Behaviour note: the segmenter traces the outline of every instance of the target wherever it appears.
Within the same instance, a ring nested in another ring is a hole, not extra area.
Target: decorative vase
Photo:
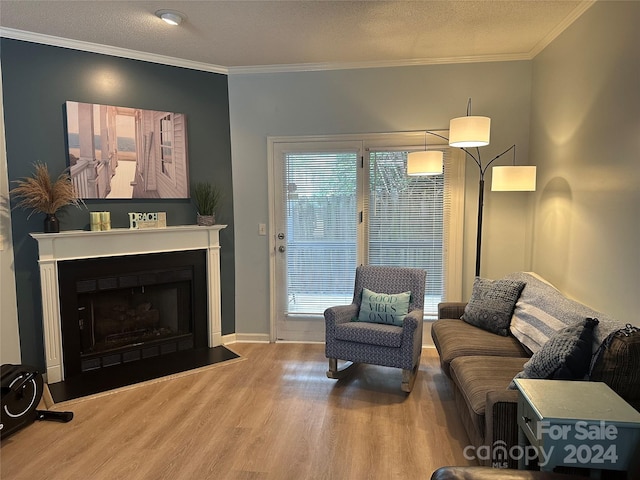
[[[44,221],[44,230],[43,228],[44,233],[59,233],[60,229],[59,221],[54,212],[50,214],[46,214]]]
[[[203,215],[197,214],[197,225],[204,226],[211,226],[215,224],[215,214],[209,215]]]

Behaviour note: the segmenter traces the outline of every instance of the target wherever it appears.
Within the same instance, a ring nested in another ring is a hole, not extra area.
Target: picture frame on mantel
[[[185,114],[165,111],[146,110],[138,108],[66,101],[65,105],[67,146],[69,171],[73,183],[81,199],[181,199],[190,198],[188,173],[187,124]]]

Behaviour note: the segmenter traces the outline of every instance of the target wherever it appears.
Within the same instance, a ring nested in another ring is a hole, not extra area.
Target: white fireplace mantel
[[[38,243],[43,316],[45,355],[48,383],[54,383],[64,380],[64,368],[62,354],[62,340],[60,306],[58,284],[58,262],[69,260],[182,251],[207,249],[208,313],[208,343],[210,347],[222,344],[221,326],[220,273],[220,254],[219,231],[227,225],[202,226],[188,225],[153,229],[114,229],[106,231],[66,231],[58,233],[32,233],[31,235]]]

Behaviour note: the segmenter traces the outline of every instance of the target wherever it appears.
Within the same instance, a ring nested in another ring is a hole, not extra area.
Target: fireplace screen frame
[[[81,355],[82,348],[79,310],[82,306],[78,302],[79,298],[78,285],[95,283],[97,287],[106,290],[129,286],[133,278],[138,278],[139,283],[149,279],[159,285],[164,277],[172,277],[172,272],[190,270],[190,276],[191,290],[191,335],[176,338],[177,343],[173,347],[170,343],[150,342],[151,347],[155,343],[159,354],[170,353],[176,349],[204,348],[208,347],[207,288],[207,250],[193,250],[91,258],[67,260],[58,263],[58,275],[62,338],[62,353],[64,361],[64,378],[72,378],[94,369],[144,358],[145,351],[134,347],[125,347],[114,350],[110,357],[95,355]],[[146,355],[155,355],[150,350],[146,350]],[[94,357],[95,361],[86,363]]]

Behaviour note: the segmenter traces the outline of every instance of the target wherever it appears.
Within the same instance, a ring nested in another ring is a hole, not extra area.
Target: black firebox
[[[109,376],[109,367],[208,346],[206,250],[187,251],[82,259],[59,262],[58,267],[62,328],[62,339],[65,380],[91,372],[93,377],[99,369]]]

